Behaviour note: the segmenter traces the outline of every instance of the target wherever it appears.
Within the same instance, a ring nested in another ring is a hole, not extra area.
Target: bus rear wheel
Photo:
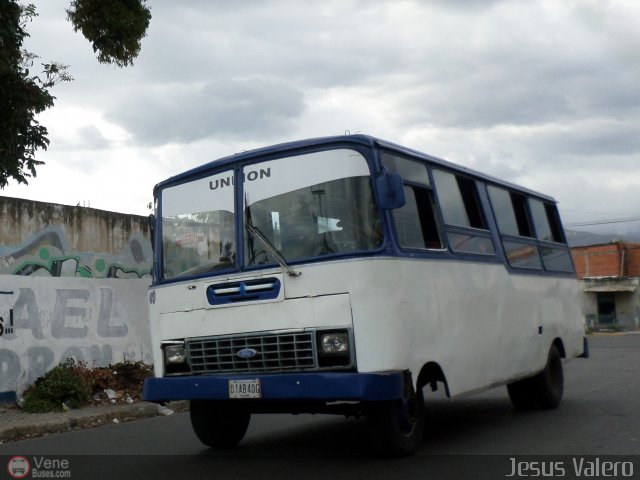
[[[516,409],[525,410],[529,410],[537,407],[544,410],[557,408],[560,404],[563,396],[564,382],[563,370],[560,352],[556,346],[552,345],[549,351],[547,362],[544,370],[535,376],[512,383],[507,386],[510,399]]]
[[[203,444],[213,448],[227,449],[234,448],[243,438],[248,428],[251,415],[249,411],[240,407],[219,402],[207,401],[191,401],[190,406],[190,417],[193,430],[197,437]]]
[[[391,401],[373,402],[368,406],[367,418],[373,442],[379,451],[385,456],[400,457],[413,454],[419,447],[422,441],[425,421],[425,409],[423,393],[420,387],[417,392],[413,393],[407,398]]]

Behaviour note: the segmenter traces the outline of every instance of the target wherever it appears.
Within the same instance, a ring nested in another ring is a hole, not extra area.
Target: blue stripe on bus
[[[389,241],[378,250],[313,257],[305,257],[304,259],[288,262],[291,267],[341,260],[359,258],[403,258],[444,261],[461,261],[465,262],[501,265],[511,274],[546,277],[576,278],[576,273],[572,271],[553,271],[540,268],[520,268],[511,266],[502,253],[501,247],[495,255],[485,255],[466,253],[458,253],[447,250],[421,250],[401,249]],[[183,276],[166,280],[156,280],[160,277],[157,275],[152,283],[152,287],[207,278],[212,279],[219,277],[227,277],[232,274],[244,274],[256,271],[260,271],[271,268],[280,269],[277,263],[245,267],[241,270],[237,270],[234,266],[227,270],[218,272],[214,275],[207,273],[190,276]],[[558,245],[565,248],[569,251],[569,247],[565,245]],[[534,239],[531,244],[536,245]]]
[[[179,400],[224,400],[229,399],[229,380],[238,380],[261,379],[262,400],[311,400],[334,401],[384,401],[402,398],[404,387],[404,379],[403,372],[376,373],[308,373],[208,376],[190,376],[151,378],[145,380],[143,397],[145,401],[160,402]]]

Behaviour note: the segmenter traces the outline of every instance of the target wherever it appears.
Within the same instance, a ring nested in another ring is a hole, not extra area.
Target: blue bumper
[[[229,380],[260,379],[263,400],[288,401],[286,400],[315,401],[383,401],[403,398],[404,381],[402,372],[391,372],[387,373],[313,373],[205,376],[196,376],[149,378],[145,380],[143,397],[144,401],[159,402],[178,400],[229,400]]]

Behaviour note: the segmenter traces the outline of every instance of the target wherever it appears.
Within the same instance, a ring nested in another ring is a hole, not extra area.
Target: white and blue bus
[[[424,389],[442,387],[450,399],[506,384],[512,404],[519,409],[558,407],[563,394],[563,359],[587,356],[587,345],[573,264],[554,199],[431,156],[369,136],[351,135],[306,140],[245,152],[208,163],[159,183],[154,190],[156,214],[152,216],[155,255],[154,276],[149,295],[155,377],[146,380],[144,399],[156,402],[189,399],[192,427],[202,443],[215,448],[232,448],[243,438],[253,413],[331,413],[366,416],[376,444],[392,455],[409,455],[419,446],[425,422]]]

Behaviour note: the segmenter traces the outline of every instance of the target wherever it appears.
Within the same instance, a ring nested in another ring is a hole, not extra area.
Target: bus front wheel
[[[203,444],[213,448],[227,449],[235,447],[243,438],[247,430],[251,415],[249,411],[240,407],[219,402],[205,401],[191,401],[190,406],[190,417],[193,430],[197,437]]]
[[[516,409],[525,410],[536,408],[545,409],[555,409],[560,405],[563,395],[564,381],[563,370],[560,352],[556,346],[552,345],[549,352],[546,366],[544,370],[535,376],[512,383],[507,386],[509,395],[512,403]]]
[[[425,421],[425,409],[423,393],[420,387],[417,392],[413,393],[407,398],[392,401],[372,402],[368,405],[367,418],[373,440],[376,446],[383,454],[394,457],[400,457],[412,454],[418,449],[422,441]]]

